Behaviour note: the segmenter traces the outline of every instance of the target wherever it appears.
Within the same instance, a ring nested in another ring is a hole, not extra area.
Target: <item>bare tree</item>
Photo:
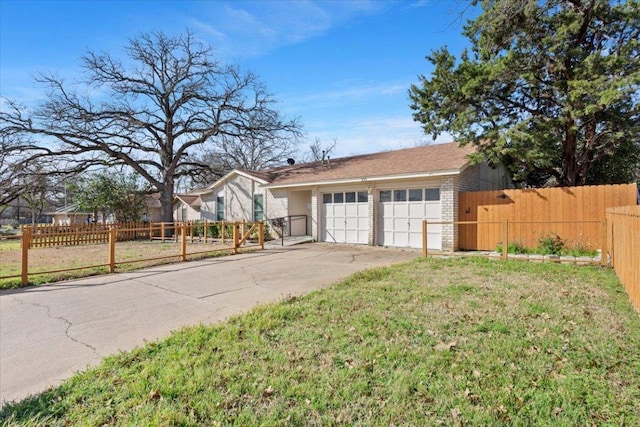
[[[266,169],[284,164],[287,158],[292,157],[296,150],[290,139],[286,137],[277,137],[269,138],[258,136],[247,135],[240,137],[232,137],[222,136],[215,149],[202,154],[200,161],[208,165],[208,169],[199,171],[199,175],[193,174],[190,178],[191,186],[207,185],[217,180],[231,170],[236,169],[254,170],[254,171]]]
[[[332,144],[323,146],[319,138],[315,138],[315,142],[309,145],[309,152],[305,159],[305,160],[310,162],[319,161],[323,161],[329,154],[337,145],[337,140],[335,137]]]
[[[237,66],[225,66],[215,60],[210,48],[196,41],[192,33],[171,37],[159,32],[140,34],[129,42],[126,51],[130,61],[126,65],[106,53],[88,52],[81,60],[86,73],[85,88],[99,94],[92,97],[80,94],[67,86],[62,79],[52,75],[43,75],[39,80],[50,87],[47,101],[29,115],[14,102],[6,102],[7,110],[0,112],[0,133],[7,135],[31,135],[39,138],[28,145],[32,157],[52,156],[61,160],[68,170],[85,170],[93,166],[126,165],[136,172],[161,194],[162,221],[173,221],[172,206],[175,182],[179,177],[197,175],[211,167],[196,157],[195,152],[207,149],[224,153],[223,147],[230,141],[281,141],[294,144],[301,133],[298,121],[284,119],[273,107],[275,100],[254,74],[241,71]]]

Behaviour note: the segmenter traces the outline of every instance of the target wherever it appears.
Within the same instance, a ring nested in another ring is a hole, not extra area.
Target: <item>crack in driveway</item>
[[[52,308],[50,306],[38,303],[24,301],[19,298],[15,298],[15,300],[23,304],[27,304],[45,309],[47,318],[57,320],[64,322],[66,326],[64,334],[67,338],[73,342],[77,343],[84,346],[88,348],[97,356],[99,355],[95,347],[72,336],[69,332],[73,324],[70,320],[64,317],[60,316],[53,316],[51,312]]]

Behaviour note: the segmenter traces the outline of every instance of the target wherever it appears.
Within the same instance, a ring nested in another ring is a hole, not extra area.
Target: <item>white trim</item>
[[[332,180],[307,182],[303,183],[277,184],[265,185],[265,188],[271,189],[284,188],[315,186],[327,185],[348,184],[358,183],[363,184],[367,184],[372,182],[383,181],[400,180],[447,176],[454,175],[458,175],[462,172],[458,169],[450,170],[413,174],[385,176],[352,178]]]
[[[209,186],[208,185],[207,190],[212,190],[220,184],[224,185],[225,182],[233,175],[239,175],[249,179],[257,182],[263,185],[269,182],[262,179],[242,171],[235,169],[232,170]]]

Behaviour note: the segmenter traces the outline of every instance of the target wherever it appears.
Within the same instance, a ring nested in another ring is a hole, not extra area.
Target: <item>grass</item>
[[[78,246],[65,246],[38,248],[29,249],[29,282],[33,285],[109,273],[107,267],[96,267],[50,274],[37,274],[42,272],[108,264],[108,244],[87,244]],[[180,243],[171,242],[125,241],[116,243],[115,253],[118,272],[129,271],[161,264],[173,263],[181,253]],[[0,241],[0,277],[21,275],[21,252],[19,240]],[[190,260],[208,257],[225,255],[229,252],[219,251],[224,247],[229,247],[229,244],[190,242],[187,245],[187,253],[209,250],[207,254],[189,255]],[[18,288],[22,286],[20,277],[9,279],[0,279],[0,289]],[[139,260],[167,256],[175,256],[174,258],[135,262]]]
[[[7,405],[0,413],[0,422],[7,425],[236,425],[240,426],[317,425],[639,425],[640,373],[640,317],[635,313],[613,271],[594,267],[492,261],[478,258],[452,259],[420,259],[404,265],[361,272],[327,290],[257,308],[222,325],[182,329],[163,341],[110,357],[97,367],[73,377],[62,385],[21,402]]]

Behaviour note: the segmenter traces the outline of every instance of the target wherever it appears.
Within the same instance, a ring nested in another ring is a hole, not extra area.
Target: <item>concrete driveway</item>
[[[56,385],[77,371],[96,364],[104,357],[122,350],[128,350],[166,336],[172,331],[188,325],[216,323],[248,310],[257,304],[279,300],[290,295],[299,295],[328,286],[359,270],[407,261],[420,255],[417,251],[346,245],[307,244],[213,259],[161,266],[133,272],[110,275],[0,292],[0,403],[18,400]]]

